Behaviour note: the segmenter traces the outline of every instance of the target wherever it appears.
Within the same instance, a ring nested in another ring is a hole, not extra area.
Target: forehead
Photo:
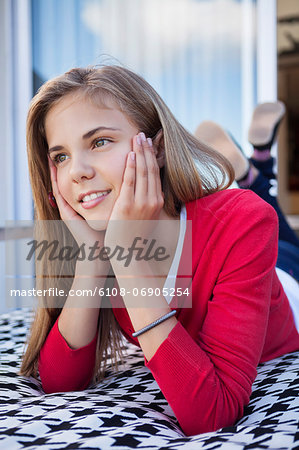
[[[91,129],[101,126],[120,128],[125,131],[132,132],[131,128],[136,128],[136,125],[132,123],[128,117],[122,112],[116,102],[109,98],[100,96],[91,97],[80,93],[66,95],[50,108],[45,118],[45,132],[48,143],[53,140],[60,139],[67,135],[82,135]]]
[[[119,105],[114,101],[106,96],[99,94],[92,96],[79,91],[65,95],[54,104],[49,110],[46,115],[45,120],[46,122],[51,117],[63,114],[64,113],[69,113],[73,112],[76,113],[76,110],[81,110],[82,113],[85,112],[97,110],[117,110],[121,112]]]

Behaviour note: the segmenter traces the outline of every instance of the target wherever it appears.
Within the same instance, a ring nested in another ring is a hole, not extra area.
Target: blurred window
[[[243,131],[248,125],[249,118],[256,101],[256,47],[255,38],[256,4],[253,0],[53,0],[32,0],[33,62],[35,90],[46,80],[75,66],[107,63],[122,64],[144,76],[156,89],[176,116],[189,131],[193,132],[200,121],[207,119],[212,119],[231,131],[240,142],[243,138]]]

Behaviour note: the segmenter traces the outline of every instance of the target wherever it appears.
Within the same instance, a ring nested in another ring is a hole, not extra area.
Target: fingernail
[[[148,145],[151,147],[152,147],[152,139],[151,138],[147,138]]]
[[[137,135],[137,139],[135,140],[137,140],[137,144],[140,145],[141,145],[141,139],[139,135]]]
[[[135,161],[135,153],[133,152],[131,152],[130,155],[132,161]]]
[[[140,136],[143,142],[146,142],[146,137],[144,133],[142,132],[141,131]]]

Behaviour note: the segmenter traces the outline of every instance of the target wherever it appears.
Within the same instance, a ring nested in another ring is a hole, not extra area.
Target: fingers
[[[59,206],[58,202],[60,201],[60,195],[57,183],[57,171],[55,166],[49,156],[48,156],[50,171],[51,181],[53,193],[57,204]]]
[[[57,181],[57,170],[55,166],[49,156],[48,156],[50,172],[51,181],[53,193],[57,205],[59,210],[60,216],[62,220],[70,220],[79,217],[78,215],[69,204],[68,204],[60,193]]]
[[[130,152],[127,157],[127,160],[125,169],[123,182],[119,196],[120,200],[123,205],[124,209],[129,208],[134,201],[135,183],[135,172],[136,160],[136,156],[135,152]]]
[[[146,163],[147,171],[147,191],[148,201],[153,207],[155,203],[156,204],[159,191],[158,190],[158,182],[160,181],[160,177],[159,170],[152,142],[152,141],[149,137],[144,144],[144,155]]]
[[[53,193],[57,203],[57,201],[56,197],[58,193],[57,180],[57,173],[56,168],[53,163],[50,157],[48,156],[49,165],[52,188]]]
[[[133,148],[136,155],[136,168],[135,173],[136,177],[135,188],[135,202],[141,210],[143,209],[152,210],[152,212],[159,211],[163,207],[164,201],[164,197],[162,191],[160,176],[160,172],[153,146],[152,140],[144,135],[144,133],[139,133],[139,135],[135,136],[133,143]]]
[[[136,202],[141,205],[147,201],[148,189],[148,169],[146,159],[146,154],[148,151],[148,143],[144,134],[145,133],[139,133],[134,139],[133,143],[133,147],[136,154],[136,192],[135,196],[136,198]]]
[[[148,152],[145,147],[145,152],[146,162],[148,170],[148,196],[149,202],[153,209],[157,209],[159,211],[164,205],[164,195],[162,191],[161,181],[160,174],[160,169],[158,164],[154,146],[152,141],[149,137],[147,140],[148,146]]]

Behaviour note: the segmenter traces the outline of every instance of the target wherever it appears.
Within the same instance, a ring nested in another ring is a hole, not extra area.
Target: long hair
[[[40,220],[60,220],[59,210],[51,207],[48,201],[48,193],[51,189],[51,183],[47,155],[48,147],[45,131],[45,121],[48,111],[66,95],[83,94],[96,104],[104,104],[106,99],[112,100],[133,124],[147,136],[153,138],[162,130],[165,164],[160,170],[161,179],[164,196],[164,209],[169,216],[177,217],[183,204],[227,188],[234,179],[234,171],[229,162],[220,154],[196,138],[179,123],[158,94],[142,77],[123,67],[115,66],[75,68],[45,83],[32,100],[27,117],[27,148],[30,177],[35,207],[35,219]],[[39,352],[48,334],[63,309],[50,307],[50,299],[44,298],[47,307],[37,309],[26,343],[27,348],[22,357],[20,375],[37,377],[38,361]],[[120,329],[111,308],[102,308],[99,314],[96,359],[92,381],[96,382],[102,379],[104,375],[109,348],[111,352],[112,367],[117,368],[117,361],[122,358]],[[68,291],[73,283],[73,277],[57,277],[57,273],[63,273],[63,267],[58,268],[47,265],[45,275],[38,280],[40,290],[55,285]],[[67,227],[62,223],[62,237],[65,242],[76,244]]]

